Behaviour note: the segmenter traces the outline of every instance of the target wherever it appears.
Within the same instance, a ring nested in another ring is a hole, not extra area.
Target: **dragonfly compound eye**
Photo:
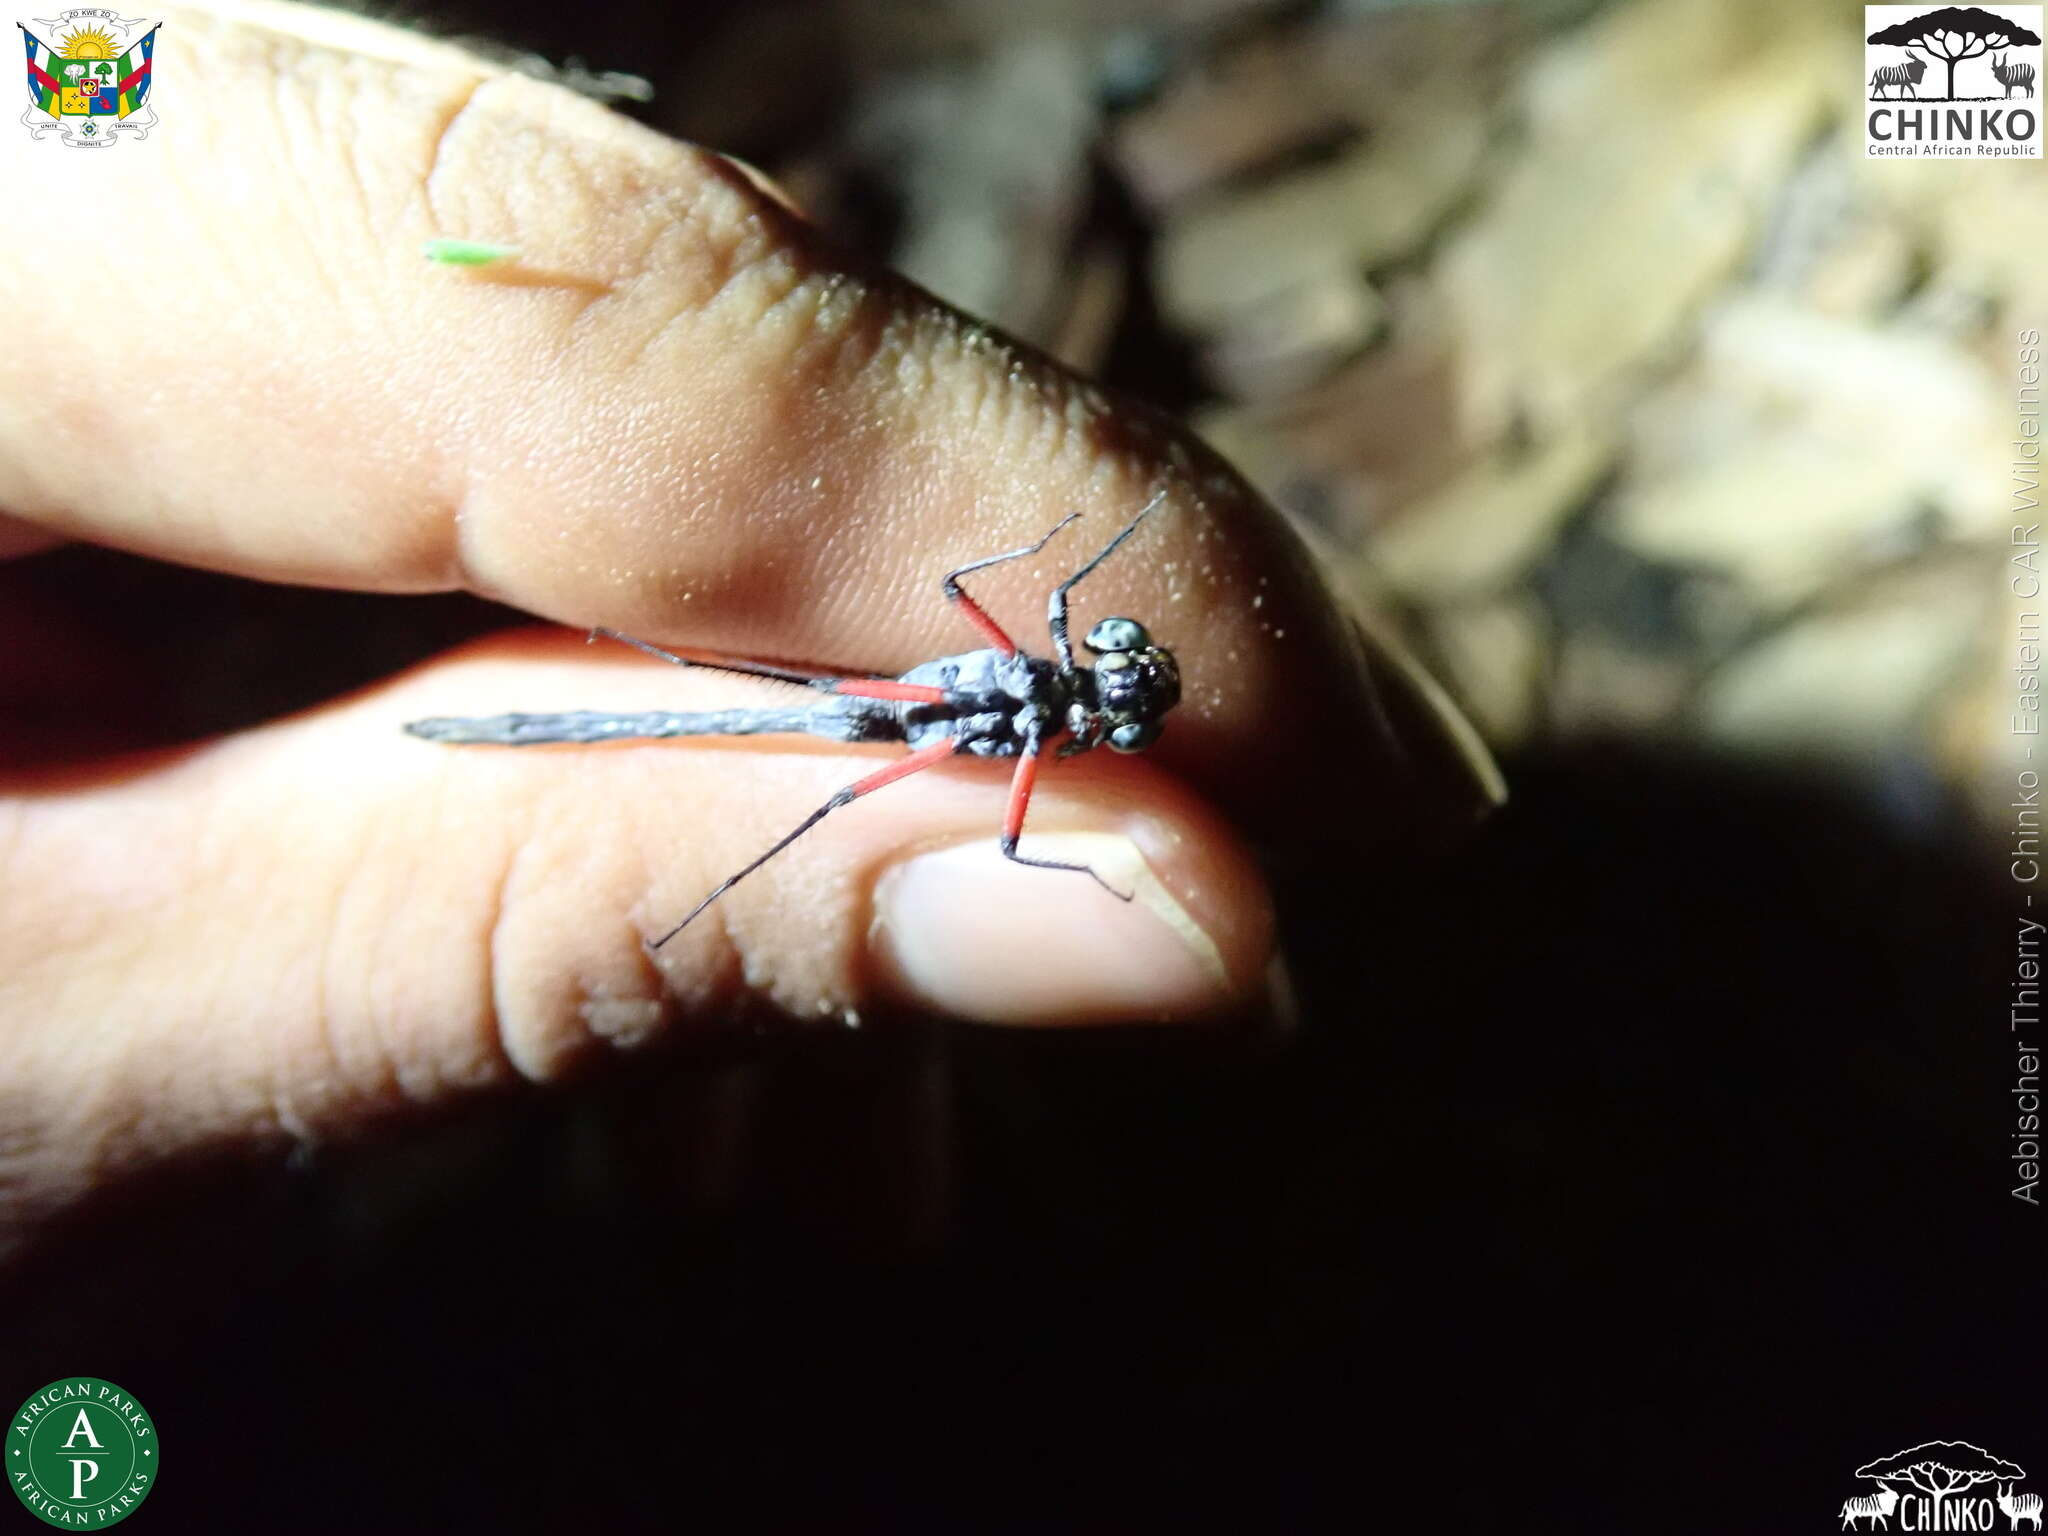
[[[1102,620],[1091,628],[1084,640],[1084,644],[1089,651],[1099,655],[1103,654],[1134,651],[1149,644],[1149,637],[1143,626],[1128,618],[1113,617]]]
[[[1124,753],[1134,753],[1143,751],[1159,739],[1163,729],[1159,721],[1127,723],[1116,727],[1109,733],[1107,740],[1112,749]]]
[[[1163,648],[1149,645],[1134,651],[1105,653],[1093,669],[1095,704],[1107,725],[1109,743],[1127,751],[1141,750],[1157,737],[1156,723],[1180,701],[1180,680],[1173,656]],[[1119,745],[1119,732],[1130,726],[1152,726],[1150,733],[1129,747]]]

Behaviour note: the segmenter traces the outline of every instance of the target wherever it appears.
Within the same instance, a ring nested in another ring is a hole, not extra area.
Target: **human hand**
[[[1165,427],[890,278],[846,266],[743,169],[456,49],[349,16],[274,4],[170,11],[161,36],[163,126],[103,157],[0,135],[11,204],[53,208],[84,195],[121,214],[83,295],[73,242],[16,239],[0,266],[12,333],[0,377],[0,554],[74,538],[265,580],[400,593],[466,588],[573,627],[602,624],[657,641],[887,672],[978,643],[936,589],[949,566],[1035,539],[1070,509],[1084,516],[1043,558],[989,570],[974,591],[1034,649],[1046,589],[1162,485],[1169,497],[1136,547],[1078,591],[1080,616],[1136,615],[1179,655],[1187,698],[1146,758],[1076,758],[1042,776],[1024,851],[1079,854],[1139,897],[1124,905],[1083,879],[1008,865],[996,851],[1007,765],[955,761],[830,818],[657,954],[644,942],[889,750],[756,740],[529,751],[448,750],[402,734],[408,719],[509,710],[699,708],[763,702],[772,687],[665,667],[566,633],[485,642],[324,708],[164,755],[40,768],[0,780],[0,1232],[9,1232],[181,1151],[325,1138],[701,1027],[749,1002],[808,1019],[899,1007],[997,1023],[1087,1023],[1198,1017],[1242,1005],[1262,978],[1273,935],[1267,893],[1232,821],[1283,849],[1417,818],[1426,796],[1469,801],[1468,783],[1421,783],[1384,730],[1356,636],[1292,537],[1223,467]],[[419,256],[437,235],[508,242],[523,254],[506,271],[450,272]],[[119,344],[62,349],[83,307]]]

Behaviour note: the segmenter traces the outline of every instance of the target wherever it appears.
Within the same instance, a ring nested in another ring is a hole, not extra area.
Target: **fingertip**
[[[1272,912],[1263,883],[1234,842],[1170,817],[1143,816],[1108,830],[1063,831],[1026,836],[1030,856],[1081,866],[1083,871],[1038,869],[1006,858],[993,837],[915,853],[888,868],[877,882],[869,943],[882,983],[897,1000],[916,1009],[987,1024],[1049,1026],[1194,1021],[1241,1012],[1262,978],[1272,943]]]

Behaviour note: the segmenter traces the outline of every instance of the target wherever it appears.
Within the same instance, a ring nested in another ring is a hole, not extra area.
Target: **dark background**
[[[1505,1530],[1831,1531],[1858,1464],[1929,1438],[1969,1439],[2030,1467],[2042,1459],[2041,1216],[2008,1197],[2011,1055],[2002,1022],[2013,913],[1999,858],[1948,790],[1907,763],[1770,768],[1611,737],[1527,752],[1504,764],[1516,798],[1468,847],[1425,864],[1281,871],[1282,922],[1301,1015],[1292,1035],[1019,1034],[902,1022],[861,1037],[764,1035],[282,1169],[195,1169],[70,1233],[4,1289],[7,1392],[86,1372],[132,1390],[157,1420],[169,1465],[136,1530],[273,1531],[1228,1526]],[[178,660],[178,672],[83,680],[159,712],[167,735],[227,727],[325,697],[510,616],[473,602],[281,591],[70,549],[13,572],[16,616],[60,609]],[[651,74],[735,14],[624,6],[570,19],[526,7],[436,10],[435,26]],[[1108,378],[1179,406],[1194,394],[1137,306]],[[743,1149],[705,1130],[728,1094],[755,1106]],[[634,38],[631,58],[599,58],[593,38]]]

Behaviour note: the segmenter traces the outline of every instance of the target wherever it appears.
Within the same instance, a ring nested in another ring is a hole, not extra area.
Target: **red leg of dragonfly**
[[[1007,656],[1016,654],[1018,647],[996,621],[970,596],[960,587],[958,578],[989,566],[1037,554],[1053,536],[1079,516],[1075,512],[1067,516],[1036,543],[969,563],[946,574],[942,579],[942,592],[947,600],[959,606],[963,614],[988,640],[992,646]]]
[[[1019,758],[1013,777],[1002,832],[1002,841],[1005,854],[1014,858],[1035,783],[1040,756],[1035,742]]]
[[[829,691],[836,694],[915,703],[944,704],[947,697],[944,689],[936,686],[903,683],[884,679],[849,679],[836,682]]]
[[[953,738],[947,738],[913,752],[842,789],[827,806],[828,810],[847,803],[944,760],[958,750],[959,742]]]
[[[783,838],[714,889],[676,925],[649,946],[657,950],[670,941],[723,894],[790,845],[833,811],[856,799],[953,756],[959,743],[949,737],[919,750],[837,791],[832,797]]]
[[[980,631],[993,647],[1007,656],[1015,655],[1018,649],[1014,641],[988,613],[971,597],[956,585],[947,591],[948,598],[959,606],[963,614],[974,627]]]
[[[1032,739],[1020,756],[1014,773],[1000,841],[1001,850],[1006,858],[1031,867],[1086,873],[1117,899],[1128,902],[1133,899],[1135,893],[1119,892],[1088,865],[1024,857],[1017,850],[1041,758],[1039,741]]]

